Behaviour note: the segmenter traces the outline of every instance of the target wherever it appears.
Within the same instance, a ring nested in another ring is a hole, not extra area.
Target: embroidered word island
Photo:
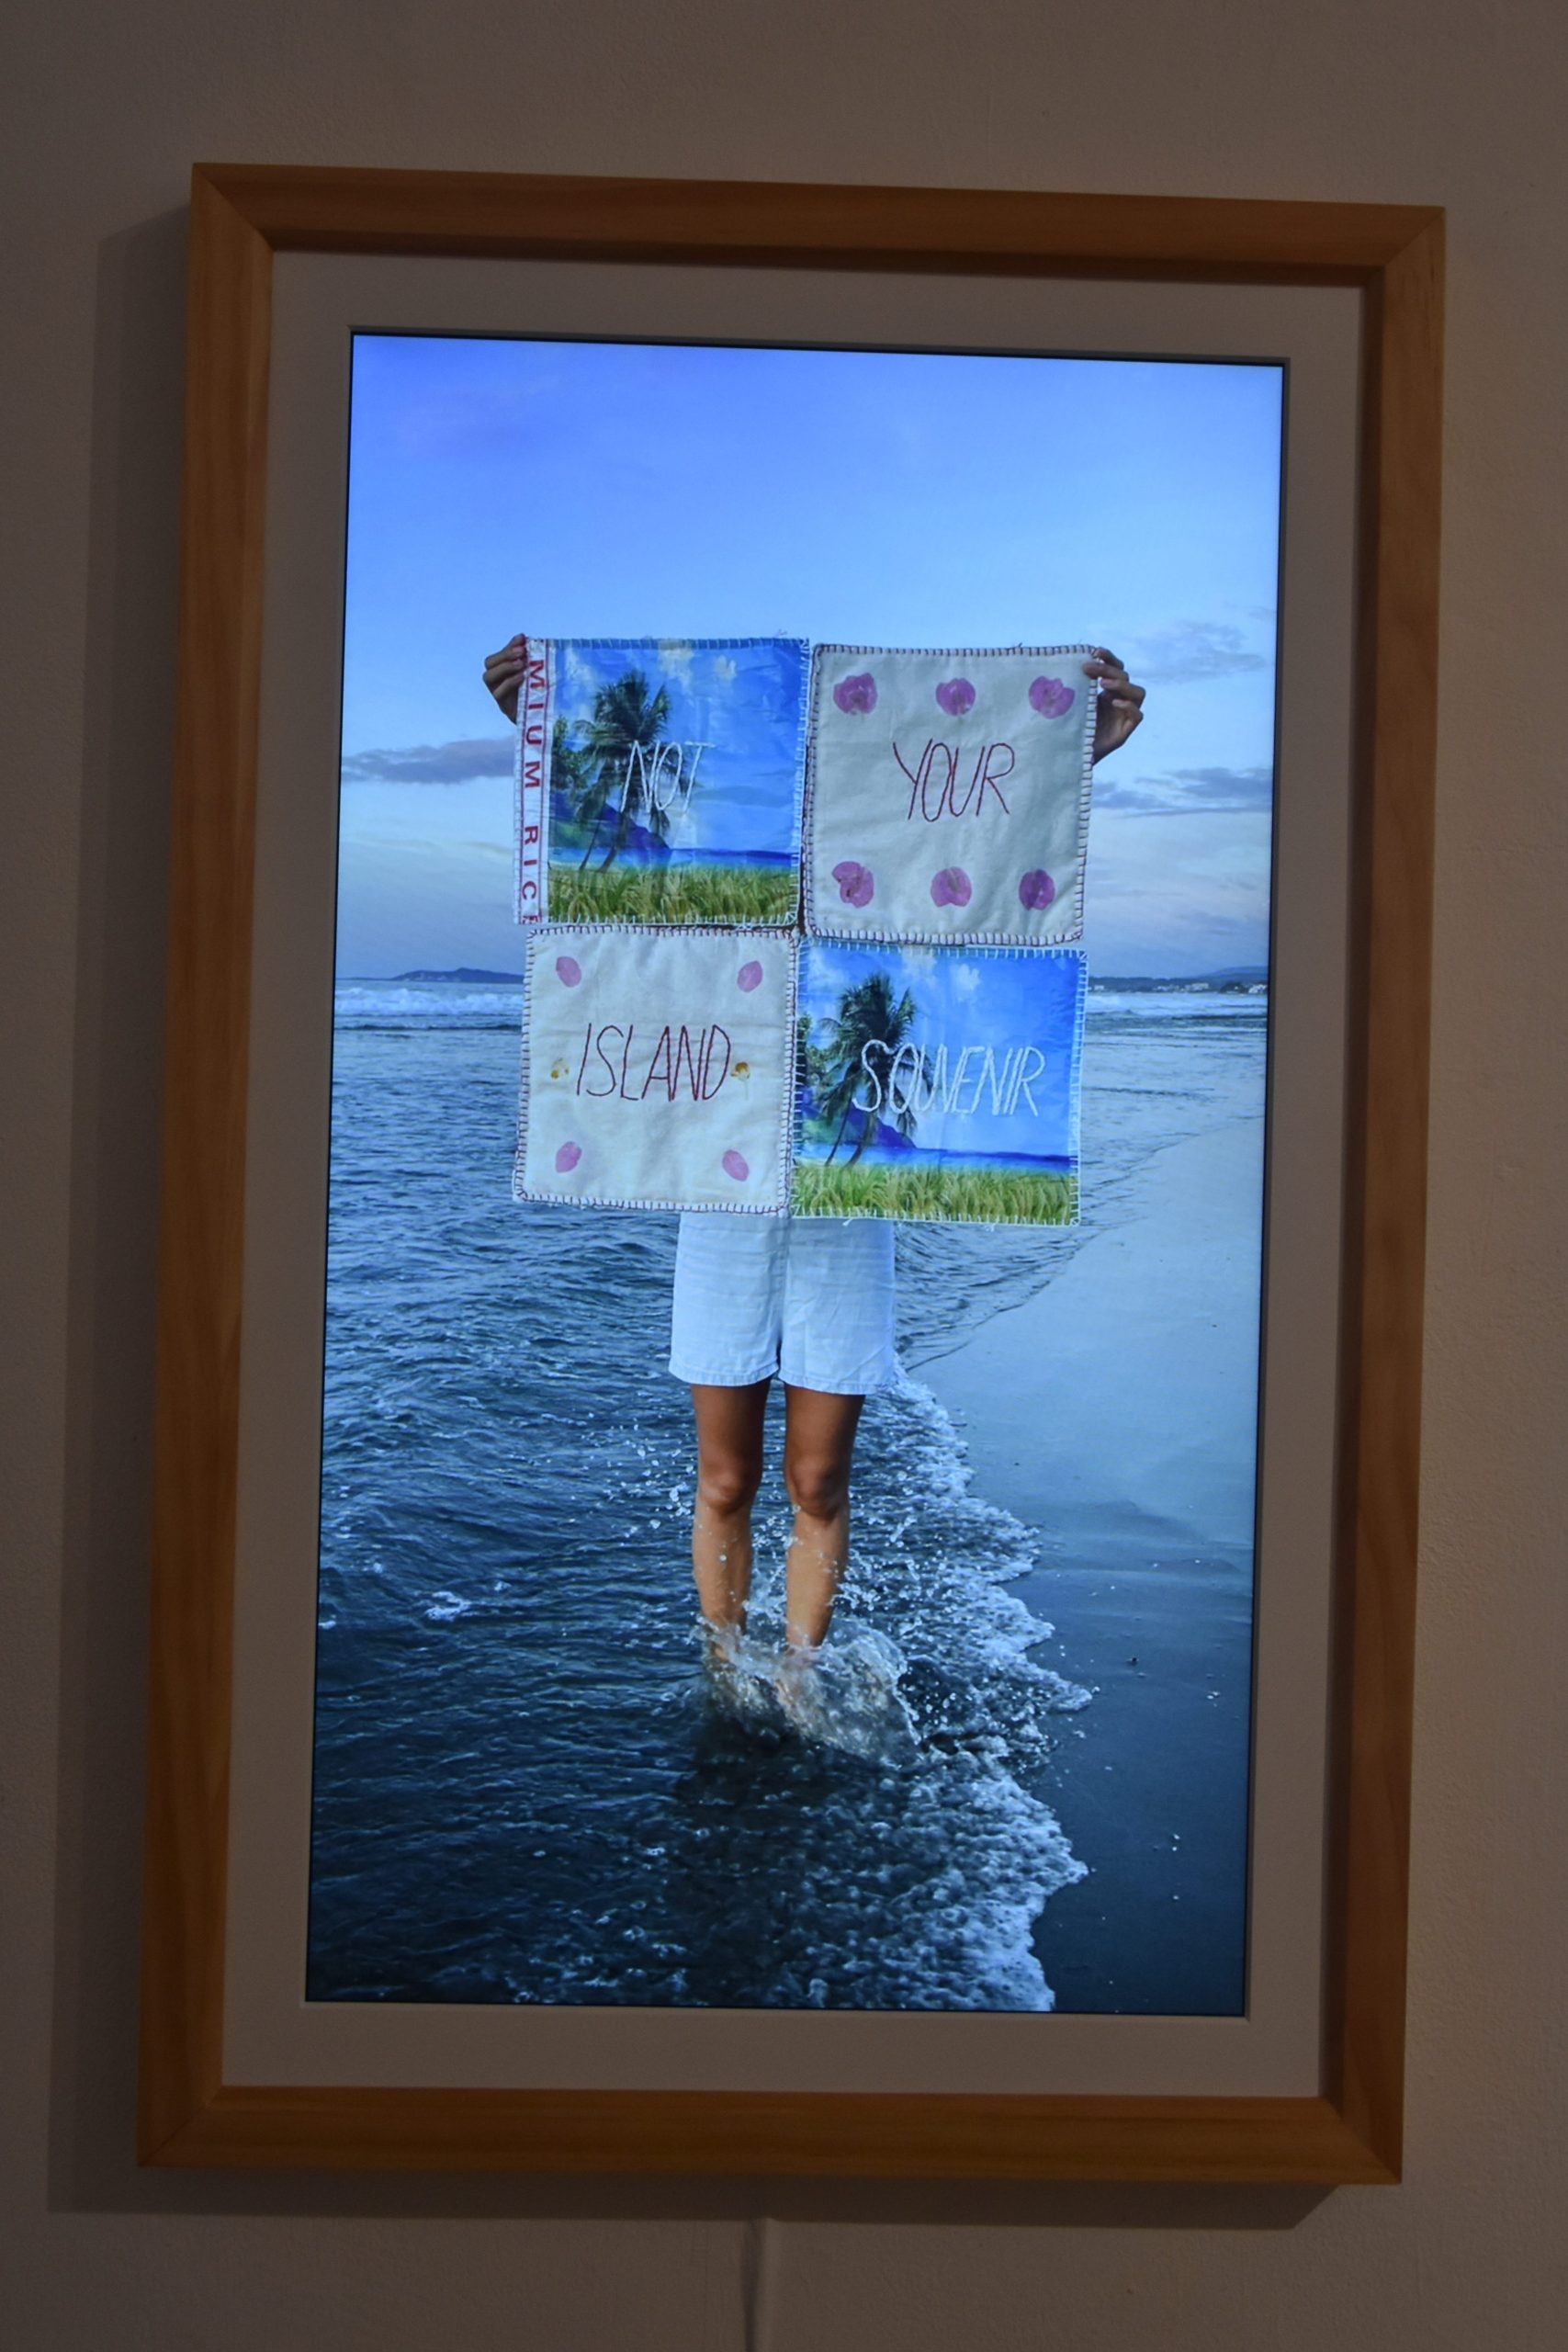
[[[1088,644],[953,651],[818,645],[815,650],[806,788],[806,927],[816,934],[836,937],[1051,946],[1080,937],[1096,694],[1082,664],[1096,650]]]
[[[951,1222],[1076,1224],[1078,1217],[1078,1112],[1087,969],[1083,951],[1069,947],[1043,952],[807,941],[801,946],[796,1050],[796,1137],[791,1203],[795,1214]]]
[[[796,944],[793,935],[773,933],[550,927],[535,932],[526,949],[519,1128],[513,1187],[516,1199],[605,1207],[734,1210],[779,1215],[787,1207]]]
[[[800,878],[800,823],[809,677],[809,645],[794,639],[712,640],[529,638],[519,700],[516,781],[515,906],[518,922],[788,927],[797,922]]]

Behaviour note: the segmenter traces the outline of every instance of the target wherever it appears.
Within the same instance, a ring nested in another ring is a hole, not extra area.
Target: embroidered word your
[[[910,787],[906,820],[912,821],[918,812],[929,823],[948,816],[981,815],[988,793],[993,795],[1004,816],[1011,811],[998,786],[1017,765],[1013,746],[1002,741],[977,746],[960,796],[959,776],[963,746],[951,745],[940,739],[929,739],[913,770],[905,760],[895,740],[891,744],[894,756]],[[998,764],[1005,755],[1006,766]]]

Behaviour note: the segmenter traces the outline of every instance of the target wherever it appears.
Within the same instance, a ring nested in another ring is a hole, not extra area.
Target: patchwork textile
[[[519,703],[516,783],[515,903],[518,921],[792,926],[797,922],[801,809],[810,648],[794,638],[713,640],[530,639]]]
[[[1080,1069],[1087,967],[1081,949],[1027,951],[832,942],[807,938],[802,946],[798,991],[795,1153],[791,1205],[797,1215],[967,1222],[1077,1224]]]
[[[820,645],[815,650],[807,786],[805,926],[829,936],[1051,945],[1080,937],[1097,682],[1082,669],[1096,650],[1089,644],[956,651]]]
[[[722,1209],[781,1215],[787,1204],[796,942],[789,935],[669,930],[642,932],[553,926],[535,933],[527,947],[519,1134],[513,1188],[516,1199],[618,1207]]]

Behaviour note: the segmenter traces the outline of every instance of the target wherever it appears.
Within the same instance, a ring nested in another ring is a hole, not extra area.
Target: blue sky
[[[944,1118],[933,1109],[921,1117],[914,1140],[925,1146],[974,1154],[1024,1153],[1036,1157],[1071,1157],[1071,1057],[1078,983],[1077,957],[1073,954],[956,954],[952,949],[893,948],[812,940],[806,949],[800,981],[800,1011],[811,1019],[814,1043],[827,1041],[821,1023],[831,1017],[842,992],[879,969],[886,970],[896,999],[908,990],[917,1010],[909,1042],[932,1053],[945,1046],[947,1086],[957,1080],[959,1053],[969,1045],[990,1045],[1001,1073],[1009,1053],[1031,1046],[1045,1056],[1043,1073],[1031,1057],[1029,1097],[1020,1097],[1010,1116],[993,1111],[980,1069],[973,1063],[960,1099],[974,1107]],[[885,1085],[886,1065],[877,1062],[873,1076]],[[875,1089],[868,1084],[860,1099],[872,1102]]]
[[[1096,774],[1085,913],[1092,971],[1185,974],[1262,961],[1266,956],[1281,370],[1265,364],[809,351],[363,334],[355,338],[345,647],[338,968],[366,976],[462,964],[519,969],[522,947],[511,917],[512,733],[482,686],[482,657],[519,628],[553,636],[793,636],[875,644],[955,646],[1087,639],[1111,645],[1147,690],[1145,725]]]

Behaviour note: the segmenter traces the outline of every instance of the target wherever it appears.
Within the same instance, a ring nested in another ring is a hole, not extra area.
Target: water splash
[[[1043,2008],[1052,2002],[1033,1947],[1034,1922],[1055,1891],[1085,1874],[1051,1811],[1054,1747],[1089,1695],[1043,1663],[1049,1629],[1017,1596],[1037,1549],[1029,1530],[973,1495],[960,1442],[934,1397],[915,1383],[867,1403],[857,1449],[851,1563],[809,1707],[786,1719],[761,1658],[779,1645],[787,1509],[760,1512],[751,1645],[724,1704],[694,1655],[687,1532],[694,1479],[689,1396],[658,1363],[668,1316],[675,1219],[517,1214],[506,1188],[515,1102],[515,1039],[478,1002],[442,1029],[340,1028],[335,1064],[310,1997],[922,2009]],[[1128,1012],[1100,1025],[1086,1070],[1105,1145],[1098,1200],[1181,1121],[1215,1123],[1260,1070],[1264,1038],[1204,1041]],[[956,1227],[900,1233],[901,1340],[916,1366],[1051,1274],[1044,1252]],[[766,1493],[778,1495],[775,1400]]]
[[[736,1722],[893,1768],[912,1765],[919,1750],[919,1734],[897,1688],[907,1662],[894,1642],[870,1628],[853,1628],[824,1652],[808,1656],[750,1633],[716,1643],[705,1628],[701,1634],[712,1705]]]

